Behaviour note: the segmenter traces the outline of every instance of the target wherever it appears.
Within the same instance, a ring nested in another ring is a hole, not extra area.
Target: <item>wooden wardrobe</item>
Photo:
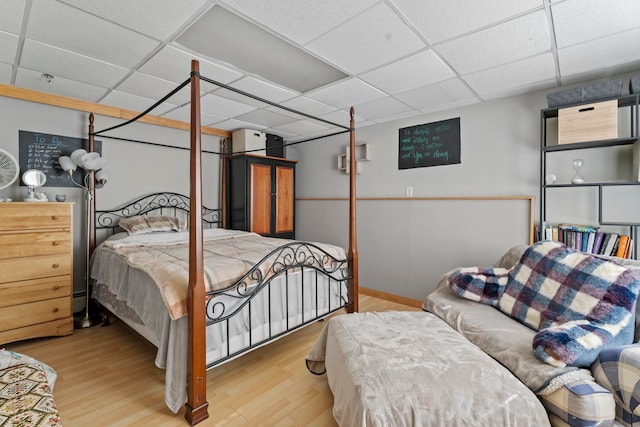
[[[295,170],[296,161],[281,158],[246,154],[228,156],[227,172],[228,222],[229,228],[255,232],[265,236],[294,239],[295,235],[294,224]]]

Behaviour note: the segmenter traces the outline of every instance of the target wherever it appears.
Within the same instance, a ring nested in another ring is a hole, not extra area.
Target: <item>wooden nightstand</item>
[[[73,333],[72,293],[73,283],[72,277],[73,265],[72,203],[43,203],[10,202],[0,204],[0,344],[20,340],[39,337],[68,335]]]

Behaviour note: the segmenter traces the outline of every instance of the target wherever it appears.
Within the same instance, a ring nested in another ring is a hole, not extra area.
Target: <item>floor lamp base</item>
[[[81,318],[75,319],[74,324],[74,328],[76,329],[80,329],[92,327],[93,325],[92,321],[88,313],[85,313]]]

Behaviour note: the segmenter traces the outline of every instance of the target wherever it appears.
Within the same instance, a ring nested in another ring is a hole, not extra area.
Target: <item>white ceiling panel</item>
[[[18,36],[0,31],[0,62],[10,64],[12,64],[15,60],[18,43]]]
[[[27,34],[29,38],[90,57],[126,67],[132,67],[138,64],[158,46],[158,42],[154,40],[117,25],[53,0],[38,0],[39,4],[31,12]]]
[[[319,125],[318,122],[312,122],[304,120],[301,120],[277,126],[271,128],[276,134],[281,133],[285,133],[293,135],[303,135],[311,137],[320,135],[328,133],[329,129],[328,127]]]
[[[391,116],[395,116],[406,113],[412,110],[412,108],[405,104],[391,97],[386,97],[355,106],[358,112],[358,114],[370,120],[375,120]]]
[[[117,105],[121,108],[138,112],[145,111],[158,101],[155,99],[150,99],[114,90],[113,90],[101,99],[100,103],[103,104],[113,106]],[[168,111],[176,108],[178,106],[167,103],[163,103],[155,108],[150,114],[158,116]]]
[[[409,55],[425,48],[425,44],[385,3],[381,3],[310,43],[306,47],[313,52],[327,59],[337,66],[352,73],[358,73],[372,69]]]
[[[299,95],[298,93],[291,91],[252,77],[245,77],[230,85],[234,88],[265,99],[266,100],[278,103],[291,99]],[[245,98],[245,95],[240,94]]]
[[[269,128],[279,126],[288,123],[294,122],[296,119],[288,115],[281,114],[276,112],[264,109],[259,109],[234,117],[236,119],[252,123]]]
[[[356,15],[379,1],[380,0],[351,0],[347,2],[340,0],[286,0],[258,2],[249,2],[245,0],[221,0],[226,4],[242,14],[280,34],[284,37],[303,45],[330,30],[351,17]]]
[[[153,99],[157,101],[178,87],[180,85],[139,72],[135,72],[125,80],[121,84],[117,86],[117,90],[146,98]],[[170,104],[181,105],[190,101],[190,91],[188,87],[184,87],[170,98],[167,100]]]
[[[20,66],[72,80],[104,87],[110,87],[114,85],[126,75],[129,70],[125,68],[68,51],[27,39],[23,47]]]
[[[358,79],[347,79],[337,83],[306,94],[310,98],[327,104],[336,106],[338,108],[344,108],[381,98],[386,96],[384,92],[378,90]]]
[[[436,56],[432,50],[427,50],[416,54],[367,73],[362,74],[361,78],[375,87],[391,94],[395,94],[445,80],[454,77],[454,73],[440,58]]]
[[[556,72],[553,57],[551,53],[546,53],[501,66],[473,73],[463,76],[465,80],[475,92],[482,96],[489,94],[516,88],[526,87],[536,83],[552,81],[556,79]]]
[[[611,0],[607,1],[595,0],[569,0],[552,5],[552,13],[554,24],[556,28],[555,34],[558,48],[562,48],[584,42],[640,27],[640,1],[634,0]]]
[[[2,13],[0,13],[0,30],[12,33],[13,34],[19,34],[22,22],[25,5],[25,0],[2,0]]]
[[[191,67],[191,62],[194,58],[199,61],[200,75],[225,84],[241,78],[243,74],[201,58],[171,46],[166,46],[139,68],[140,71],[156,77],[176,83],[181,83],[190,77]]]
[[[252,123],[244,122],[240,120],[230,119],[225,119],[227,120],[213,122],[209,125],[216,128],[228,131],[233,131],[241,129],[245,129],[262,130],[267,129],[264,127],[257,124]]]
[[[201,110],[210,114],[227,118],[232,118],[237,116],[254,110],[255,107],[236,101],[213,94],[206,94],[201,99]]]
[[[312,115],[317,116],[331,112],[337,109],[328,105],[303,96],[299,96],[295,98],[281,103],[283,106]],[[277,107],[268,107],[271,109],[275,109]],[[281,113],[286,114],[282,111],[281,109]]]
[[[411,91],[396,95],[398,99],[415,108],[420,110],[442,104],[449,104],[454,102],[463,101],[476,98],[472,92],[459,80],[454,78],[438,84],[431,85]]]
[[[162,115],[164,117],[189,123],[191,119],[191,111],[190,104],[176,109]],[[223,120],[224,118],[202,112],[201,115],[201,124],[207,123],[211,123]]]
[[[561,76],[564,77],[588,72],[604,68],[610,68],[627,63],[635,63],[640,61],[640,49],[638,49],[640,37],[640,28],[600,39],[599,39],[558,50],[558,58]]]
[[[432,44],[456,37],[523,13],[543,6],[543,0],[493,0],[489,2],[484,1],[452,0],[443,1],[433,0],[392,0],[408,19],[425,37]]]
[[[549,32],[544,11],[538,11],[460,38],[446,42],[434,48],[459,74],[466,74],[501,65],[545,52],[551,49]]]
[[[104,88],[67,79],[60,77],[54,77],[49,83],[43,77],[41,72],[30,70],[23,68],[19,68],[16,75],[16,84],[23,87],[42,92],[83,100],[83,101],[96,102],[105,94],[106,89]]]
[[[157,39],[164,40],[181,28],[197,11],[210,2],[206,0],[185,0],[175,1],[165,0],[161,1],[155,0],[111,0],[107,1],[101,0],[63,0],[64,2],[103,18]]]

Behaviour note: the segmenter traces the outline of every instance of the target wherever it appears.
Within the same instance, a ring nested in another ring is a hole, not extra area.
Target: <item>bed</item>
[[[94,201],[93,230],[90,234],[92,297],[158,347],[155,365],[165,368],[165,402],[175,414],[186,401],[185,419],[193,426],[208,417],[206,395],[206,370],[228,361],[342,309],[352,312],[358,311],[358,274],[355,217],[355,164],[351,164],[349,216],[349,250],[326,244],[263,237],[255,234],[222,228],[223,211],[202,206],[202,192],[199,96],[201,79],[247,96],[256,97],[200,75],[198,62],[192,61],[191,77],[180,86],[191,85],[190,196],[171,193],[151,194],[109,210],[96,210]],[[176,225],[165,232],[134,233],[122,231],[122,219],[131,217],[143,223],[145,217],[173,221]],[[355,152],[354,110],[350,110],[350,126],[326,136],[349,133],[351,150]],[[94,132],[94,118],[91,113],[89,128],[89,151],[93,151],[94,136],[99,135],[104,139],[112,128]],[[109,229],[113,234],[96,248],[97,236],[100,229]],[[153,107],[119,126],[125,126],[151,111]],[[275,107],[280,106],[267,100],[256,98]],[[323,121],[301,112],[294,112],[306,117]],[[223,166],[226,151],[220,153]]]

